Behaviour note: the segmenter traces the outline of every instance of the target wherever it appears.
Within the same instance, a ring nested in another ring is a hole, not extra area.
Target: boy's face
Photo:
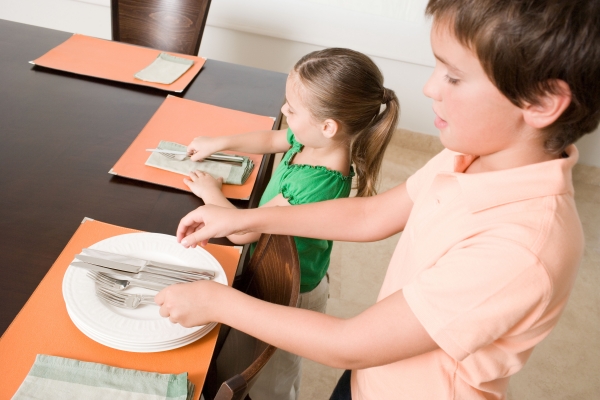
[[[436,61],[436,65],[432,74],[424,88],[425,95],[433,99],[433,109],[436,115],[435,125],[440,131],[440,139],[445,147],[461,153],[483,156],[508,150],[519,141],[519,137],[523,135],[524,123],[521,109],[512,104],[494,85],[487,76],[474,52],[457,41],[447,26],[434,23],[431,34],[431,42]]]

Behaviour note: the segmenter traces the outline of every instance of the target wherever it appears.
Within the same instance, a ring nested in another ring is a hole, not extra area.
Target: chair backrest
[[[160,50],[192,55],[197,55],[205,26],[211,0],[111,0],[112,40],[148,47]]]
[[[297,252],[293,237],[276,235],[263,234],[258,242],[249,264],[242,274],[242,280],[239,286],[242,291],[257,298],[277,304],[296,307],[298,302],[300,282],[300,270]],[[245,361],[236,356],[236,362],[250,364],[244,370],[223,382],[214,398],[216,400],[244,400],[258,375],[277,348],[237,331],[236,334],[246,335],[242,341],[246,347],[250,343],[254,347],[249,353],[251,358]]]

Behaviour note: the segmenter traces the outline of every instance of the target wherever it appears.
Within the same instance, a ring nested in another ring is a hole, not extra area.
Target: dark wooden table
[[[0,334],[5,331],[85,217],[130,228],[174,235],[180,218],[202,204],[201,200],[189,193],[111,175],[107,173],[162,103],[168,92],[69,74],[33,66],[28,63],[67,39],[72,34],[23,24],[0,20],[0,221]],[[208,60],[200,73],[181,96],[188,99],[262,115],[277,117],[274,127],[279,126],[280,108],[284,101],[286,75],[212,60]],[[273,157],[266,157],[259,172],[258,183],[249,201],[236,201],[238,207],[256,207],[269,175]]]

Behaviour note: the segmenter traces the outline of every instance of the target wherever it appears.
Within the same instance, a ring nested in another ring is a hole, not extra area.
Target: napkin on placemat
[[[14,396],[12,400],[39,399],[55,399],[59,400],[74,399],[99,400],[103,399],[120,400],[188,400],[193,398],[194,385],[187,380],[187,373],[175,374],[164,374],[119,368],[97,363],[87,362],[53,356],[38,354],[30,371]]]
[[[134,77],[143,81],[167,84],[171,84],[184,74],[194,63],[194,61],[189,59],[173,56],[166,53],[160,53],[159,55],[151,64],[135,74]]]
[[[206,160],[201,162],[192,161],[188,158],[182,161],[173,160],[155,152],[150,155],[145,164],[146,165],[177,173],[188,176],[193,170],[200,170],[209,174],[216,178],[223,177],[223,183],[235,185],[242,185],[250,175],[255,165],[250,158],[243,156],[244,160],[241,164],[237,163],[233,163],[210,161]],[[187,151],[186,146],[177,143],[166,141],[159,141],[158,149],[182,151]]]

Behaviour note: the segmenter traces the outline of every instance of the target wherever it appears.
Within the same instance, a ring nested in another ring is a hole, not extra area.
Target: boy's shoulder
[[[471,163],[478,157],[445,149],[439,153],[408,179],[407,186],[411,198],[415,201],[418,193],[432,185],[435,178],[441,175],[449,175],[457,180],[468,201],[473,202],[470,207],[473,212],[498,205],[532,198],[574,193],[572,181],[572,170],[579,157],[578,150],[574,145],[570,145],[565,151],[566,156],[558,159],[498,171],[470,174],[465,172]]]

